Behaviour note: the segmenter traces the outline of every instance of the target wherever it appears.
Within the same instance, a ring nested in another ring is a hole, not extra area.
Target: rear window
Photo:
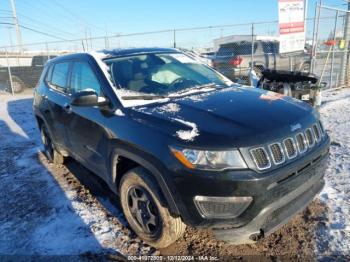
[[[246,43],[232,43],[227,45],[223,45],[219,48],[218,53],[219,56],[229,56],[246,55],[250,55],[252,52],[252,44],[248,42],[244,42]],[[257,47],[257,43],[254,43],[254,54],[256,51]]]
[[[55,86],[60,88],[65,89],[67,85],[68,74],[69,70],[69,63],[67,62],[63,63],[59,63],[55,64],[53,68],[51,80],[51,84]]]

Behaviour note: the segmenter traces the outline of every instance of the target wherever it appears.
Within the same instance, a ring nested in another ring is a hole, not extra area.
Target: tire
[[[25,88],[25,84],[23,82],[20,78],[16,76],[12,76],[12,85],[13,91],[14,93],[18,93],[22,92]]]
[[[299,71],[303,73],[310,73],[310,63],[306,62],[307,63],[303,63],[300,67]]]
[[[42,142],[44,146],[44,150],[43,152],[46,157],[48,161],[48,162],[53,163],[56,165],[60,165],[64,164],[64,161],[65,159],[55,148],[51,138],[45,125],[46,124],[42,124],[40,128],[40,133]]]
[[[125,216],[132,230],[143,240],[150,245],[156,248],[163,248],[168,246],[173,243],[185,233],[186,226],[182,221],[180,217],[175,217],[171,215],[161,194],[159,187],[146,169],[139,167],[131,170],[124,175],[121,180],[119,189],[121,205]]]

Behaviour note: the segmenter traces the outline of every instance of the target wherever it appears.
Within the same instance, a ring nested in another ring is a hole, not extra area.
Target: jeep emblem
[[[302,124],[298,123],[294,125],[289,126],[291,127],[291,131],[293,132],[299,129],[301,129],[301,125]]]

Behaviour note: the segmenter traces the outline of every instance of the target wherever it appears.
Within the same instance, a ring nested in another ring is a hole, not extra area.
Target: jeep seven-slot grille
[[[299,152],[300,153],[304,153],[307,149],[307,147],[304,135],[301,133],[300,133],[296,135],[297,144]]]
[[[261,148],[256,148],[251,150],[251,154],[255,163],[260,170],[266,169],[271,167],[271,164],[268,155],[266,151],[263,147],[259,147]]]
[[[276,165],[283,163],[285,161],[285,157],[281,147],[280,143],[275,143],[270,145],[269,146],[269,147],[272,157],[273,160]]]
[[[313,124],[313,129],[316,141],[319,141],[321,136],[320,133],[318,126],[315,124],[314,126]]]
[[[288,138],[284,140],[284,144],[286,152],[288,158],[291,159],[297,156],[297,150],[293,139],[292,138]]]
[[[324,133],[324,128],[321,122],[321,121],[318,122],[320,129],[320,131],[323,136]]]
[[[310,128],[308,128],[305,132],[305,136],[309,147],[312,147],[314,144],[315,143],[313,134]]]
[[[293,137],[288,137],[283,140],[282,143],[278,142],[275,142],[266,146],[260,146],[260,147],[251,149],[250,152],[252,158],[256,166],[260,170],[264,170],[270,168],[272,164],[277,165],[284,163],[288,159],[292,159],[312,148],[317,143],[319,143],[324,135],[324,132],[322,128],[321,123],[315,124],[308,128],[303,132],[298,133]]]

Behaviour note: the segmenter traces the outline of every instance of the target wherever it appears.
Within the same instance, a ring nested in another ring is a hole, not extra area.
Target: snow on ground
[[[97,199],[91,195],[85,187],[80,184],[67,168],[63,166],[55,170],[55,166],[47,163],[40,152],[41,148],[40,138],[32,112],[32,98],[28,96],[20,96],[0,95],[0,235],[0,254],[13,255],[79,255],[87,252],[95,254],[116,254],[120,252],[124,254],[151,254],[154,250],[137,239],[125,226],[125,221],[122,214],[117,206],[104,196]]]
[[[320,111],[324,126],[331,138],[332,144],[330,150],[330,156],[329,165],[326,171],[326,185],[320,196],[321,201],[325,203],[328,208],[326,216],[326,223],[320,225],[319,232],[317,232],[317,253],[321,256],[326,256],[346,254],[350,255],[350,88],[338,91],[328,91],[323,94],[323,103]]]

